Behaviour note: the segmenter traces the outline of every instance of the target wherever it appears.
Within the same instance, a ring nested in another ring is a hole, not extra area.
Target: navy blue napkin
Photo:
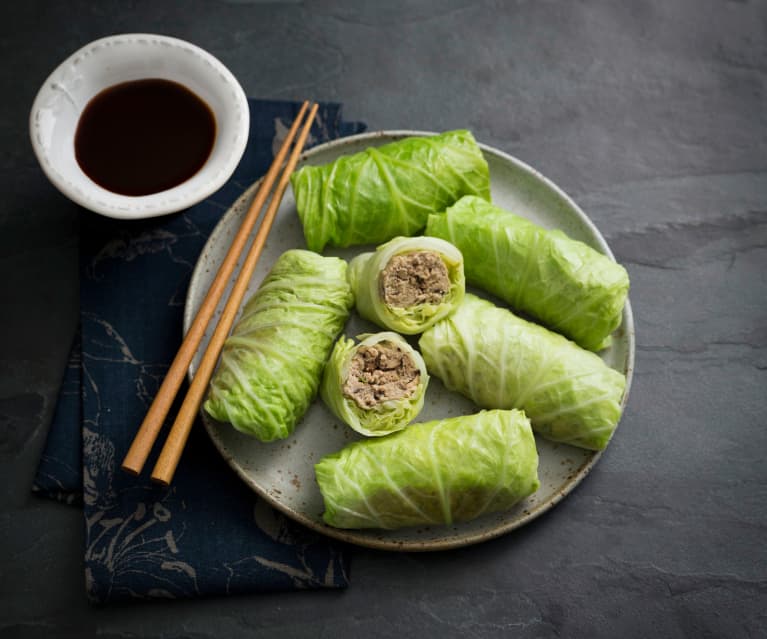
[[[91,601],[102,603],[128,598],[179,597],[323,587],[347,586],[347,561],[342,546],[287,519],[260,500],[234,474],[216,452],[199,422],[194,428],[171,487],[153,485],[145,472],[139,479],[122,472],[119,465],[180,344],[183,306],[191,271],[209,235],[221,216],[246,188],[265,172],[301,105],[292,102],[250,100],[251,129],[248,147],[233,177],[216,194],[184,212],[164,217],[130,222],[113,220],[83,211],[81,222],[81,326],[63,381],[57,407],[33,488],[38,494],[83,506],[85,525],[85,567],[87,592]],[[343,122],[339,104],[321,104],[308,144],[364,131],[363,124]],[[158,451],[146,463],[151,469]]]

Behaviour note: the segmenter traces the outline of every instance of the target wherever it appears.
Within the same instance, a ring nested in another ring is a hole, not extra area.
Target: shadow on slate
[[[40,495],[83,507],[85,524],[85,565],[87,597],[100,604],[128,598],[177,598],[236,593],[346,586],[348,561],[343,546],[288,520],[254,495],[215,453],[200,423],[195,426],[173,482],[169,489],[152,484],[146,471],[138,479],[120,471],[120,464],[180,344],[183,307],[191,272],[206,241],[219,219],[240,194],[265,172],[301,104],[292,102],[250,100],[251,128],[248,147],[233,177],[214,195],[188,210],[165,217],[125,222],[82,211],[80,241],[81,321],[33,488]],[[366,130],[363,124],[342,121],[340,104],[321,104],[307,146]],[[156,449],[146,465],[151,469],[158,453]]]

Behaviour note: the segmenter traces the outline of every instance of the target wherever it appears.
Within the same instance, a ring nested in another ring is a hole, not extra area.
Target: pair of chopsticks
[[[309,102],[305,101],[263,180],[225,257],[140,427],[122,464],[123,470],[137,475],[141,472],[173,403],[190,364],[201,343],[204,334],[230,279],[273,186],[307,110],[308,115],[264,215],[211,338],[151,475],[154,481],[166,485],[171,482],[222,348],[231,328],[262,250],[289,181],[305,143],[318,108],[316,103],[310,107]]]

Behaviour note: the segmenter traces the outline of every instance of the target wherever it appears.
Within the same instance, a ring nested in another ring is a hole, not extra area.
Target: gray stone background
[[[610,0],[559,2],[444,1],[350,2],[143,1],[57,2],[27,1],[0,4],[0,176],[0,637],[261,637],[648,637],[757,637],[767,633],[767,490],[765,410],[767,347],[767,3],[706,0],[617,2]],[[352,585],[346,592],[310,592],[185,602],[89,607],[83,594],[81,513],[34,497],[29,490],[76,322],[78,209],[50,186],[33,157],[27,134],[27,116],[37,89],[51,70],[78,47],[107,33],[155,31],[191,40],[223,60],[252,97],[342,100],[347,118],[365,120],[371,128],[472,129],[478,139],[515,155],[553,179],[589,213],[630,273],[638,343],[636,372],[628,407],[614,441],[588,478],[556,508],[523,529],[479,546],[437,554],[396,554],[360,549],[353,554]]]

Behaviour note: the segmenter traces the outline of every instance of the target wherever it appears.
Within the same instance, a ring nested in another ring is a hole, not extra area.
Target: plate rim
[[[371,537],[360,531],[336,528],[310,518],[282,503],[251,479],[218,439],[211,420],[206,418],[201,406],[199,416],[209,437],[219,453],[242,481],[261,498],[289,518],[317,532],[340,541],[377,550],[408,552],[429,552],[461,548],[497,538],[525,525],[551,509],[578,486],[591,471],[607,448],[600,451],[593,451],[583,463],[571,472],[569,480],[551,496],[508,523],[460,537],[453,537],[437,540],[394,540]],[[551,180],[531,166],[512,155],[484,143],[476,141],[481,150],[513,165],[541,182],[563,200],[587,227],[597,241],[600,251],[615,261],[614,256],[604,237],[594,223],[570,196]],[[414,136],[435,136],[436,132],[404,129],[393,129],[368,132],[339,138],[315,146],[301,153],[298,168],[316,155],[335,148],[383,138],[391,141]],[[183,334],[187,332],[197,308],[192,309],[192,285],[204,267],[202,257],[210,250],[211,242],[228,217],[233,215],[240,202],[251,199],[263,180],[262,176],[240,194],[216,224],[204,246],[192,271],[185,301],[183,319]],[[624,366],[626,382],[620,405],[622,421],[629,396],[635,364],[635,328],[629,296],[628,295],[623,309],[621,328],[625,333],[628,344]],[[192,381],[196,367],[193,361],[187,372],[188,381]],[[461,526],[460,521],[452,526]]]

